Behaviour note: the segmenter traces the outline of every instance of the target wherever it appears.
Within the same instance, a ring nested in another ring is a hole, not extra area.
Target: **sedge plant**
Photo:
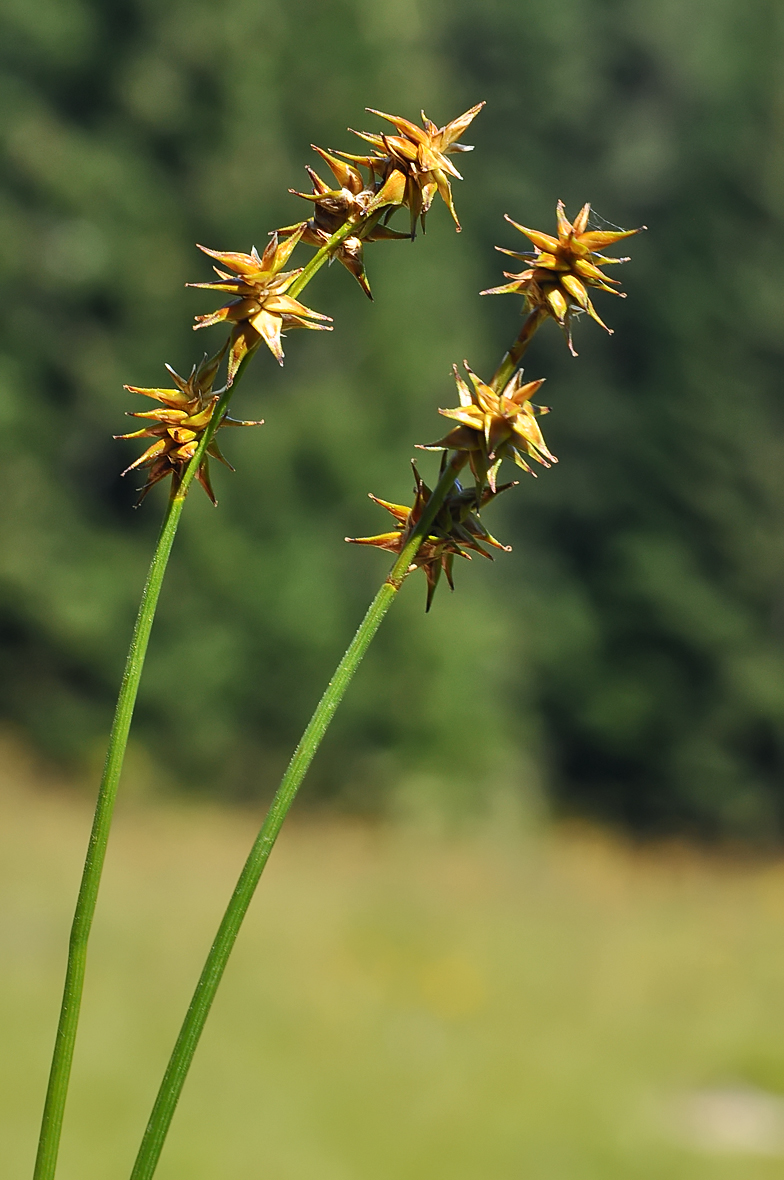
[[[138,503],[159,483],[169,478],[169,498],[144,589],[123,674],[71,933],[65,984],[33,1180],[54,1179],[85,974],[87,948],[131,721],[158,599],[181,514],[194,479],[216,504],[210,473],[210,458],[229,466],[215,436],[223,427],[264,424],[229,417],[229,403],[253,355],[263,343],[283,365],[282,334],[292,328],[331,330],[331,318],[302,304],[298,297],[323,264],[338,259],[372,299],[364,261],[364,245],[381,240],[413,240],[439,194],[460,231],[452,196],[451,178],[462,179],[449,156],[471,148],[458,140],[484,105],[480,103],[440,128],[422,113],[422,125],[367,108],[393,125],[395,134],[357,132],[373,149],[363,155],[314,149],[333,175],[329,184],[310,166],[311,193],[295,193],[313,205],[309,219],[273,231],[262,254],[201,250],[215,260],[216,280],[189,284],[231,296],[219,309],[196,316],[195,329],[224,325],[230,332],[218,351],[195,364],[186,379],[167,366],[174,388],[125,387],[156,402],[155,409],[130,412],[143,426],[117,438],[145,440],[146,449],[123,473],[146,472]],[[517,337],[487,382],[463,362],[465,375],[453,366],[459,405],[438,411],[454,424],[442,438],[418,448],[442,454],[437,481],[432,491],[413,463],[414,499],[410,508],[370,496],[393,517],[388,533],[345,540],[389,551],[396,557],[319,702],[292,757],[241,872],[208,955],[163,1078],[132,1171],[131,1180],[149,1180],[154,1175],[182,1088],[239,930],[281,827],[335,712],[380,625],[409,575],[421,567],[427,582],[426,611],[443,574],[452,590],[454,560],[509,549],[487,532],[481,517],[485,507],[517,481],[497,482],[503,460],[532,475],[531,462],[546,468],[557,462],[544,440],[539,420],[550,408],[533,402],[544,380],[524,381],[520,363],[537,330],[550,318],[558,323],[574,356],[573,321],[584,312],[611,333],[592,306],[591,288],[623,295],[603,268],[628,259],[607,257],[602,249],[639,231],[589,229],[590,206],[586,203],[572,223],[558,201],[556,234],[546,234],[511,222],[534,246],[533,252],[496,248],[524,262],[522,273],[504,273],[508,283],[481,293],[521,295],[524,321]],[[298,245],[316,247],[316,253],[300,268],[285,269]],[[410,213],[407,233],[389,226],[390,217],[402,206]],[[224,363],[225,381],[214,388]]]

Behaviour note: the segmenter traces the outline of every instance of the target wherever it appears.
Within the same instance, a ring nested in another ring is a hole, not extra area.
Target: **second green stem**
[[[181,486],[170,498],[144,588],[120,688],[70,936],[66,976],[34,1172],[34,1180],[52,1180],[55,1170],[79,1018],[90,932],[94,916],[113,812],[135,703],[157,603],[187,491]]]
[[[374,599],[319,702],[294,753],[243,868],[212,945],[164,1075],[134,1166],[130,1180],[152,1180],[191,1064],[238,933],[275,842],[294,799],[332,719],[377,630],[395,598],[428,531],[467,460],[467,455],[457,452],[449,462],[410,537]],[[535,309],[526,319],[515,342],[496,371],[490,383],[495,390],[504,388],[546,315]]]
[[[118,697],[70,936],[66,974],[34,1170],[34,1180],[54,1180],[80,1013],[86,967],[88,943],[95,912],[116,797],[147,648],[163,580],[187,493],[252,354],[248,353],[243,360],[232,385],[222,391],[207,429],[179,484],[173,487],[149,570],[136,620]],[[309,261],[290,290],[298,294],[329,258],[332,250],[354,227],[348,225],[341,228]]]
[[[336,710],[380,625],[396,596],[422,541],[466,461],[464,456],[456,455],[443,473],[416,528],[375,597],[327,687],[294,753],[241,873],[207,958],[160,1087],[131,1176],[131,1180],[150,1180],[154,1173],[190,1066],[229,958],[249,905],[286,816]]]

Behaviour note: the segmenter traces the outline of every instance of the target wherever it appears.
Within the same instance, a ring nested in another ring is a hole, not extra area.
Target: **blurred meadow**
[[[310,774],[239,942],[161,1163],[160,1180],[271,1176],[284,1180],[614,1180],[765,1180],[780,1175],[784,1152],[784,460],[784,7],[775,0],[405,0],[37,0],[0,0],[0,866],[4,955],[0,971],[0,1124],[4,1175],[29,1174],[80,864],[122,664],[164,501],[159,488],[134,512],[137,480],[118,476],[139,450],[113,439],[136,406],[121,385],[160,385],[165,361],[184,373],[219,337],[189,325],[215,301],[183,286],[211,273],[194,243],[243,252],[301,216],[311,145],[359,151],[347,127],[378,129],[366,106],[444,122],[485,98],[454,188],[462,235],[436,205],[418,242],[367,247],[372,305],[340,266],[318,274],[306,302],[336,319],[333,334],[291,333],[283,369],[259,354],[232,411],[267,423],[226,441],[237,474],[215,469],[217,512],[197,488],[186,506],[152,638],[99,908],[63,1149],[61,1180],[126,1175],[161,1069],[208,943],[260,816],[310,712],[386,569],[384,557],[342,542],[387,527],[367,492],[401,503],[409,496],[413,447],[444,432],[435,407],[454,404],[453,361],[489,374],[518,330],[518,300],[477,295],[503,280],[497,245],[521,246],[502,214],[550,232],[559,197],[572,217],[589,200],[601,224],[650,227],[630,244],[625,300],[596,301],[615,336],[580,321],[575,361],[548,323],[527,356],[527,377],[547,376],[547,438],[561,463],[487,511],[486,524],[514,552],[459,568],[426,617],[421,574],[409,582],[365,661]],[[438,460],[418,452],[427,480]]]
[[[784,863],[702,855],[677,844],[641,850],[587,827],[562,828],[545,841],[527,835],[506,808],[474,830],[447,833],[430,818],[393,825],[354,820],[295,822],[283,835],[255,900],[199,1051],[158,1174],[162,1180],[215,1180],[243,1176],[304,1180],[426,1180],[519,1180],[770,1180],[781,1175],[784,1146],[784,1034],[780,1015],[784,976]],[[212,931],[259,816],[199,803],[189,807],[142,804],[123,808],[113,840],[95,935],[62,1154],[61,1180],[100,1180],[127,1175],[160,1071]],[[15,954],[0,983],[0,1101],[4,1176],[29,1175],[70,912],[89,812],[50,783],[45,789],[16,758],[0,792],[3,941]]]

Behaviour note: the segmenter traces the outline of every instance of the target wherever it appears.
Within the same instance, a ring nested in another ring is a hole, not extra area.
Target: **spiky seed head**
[[[194,366],[189,377],[183,379],[170,365],[166,367],[175,385],[175,389],[124,387],[130,392],[148,397],[159,403],[158,408],[149,411],[129,412],[129,416],[146,420],[150,424],[137,431],[113,436],[119,439],[154,439],[146,451],[123,471],[122,476],[136,469],[147,469],[147,481],[141,489],[137,507],[155,484],[170,476],[177,488],[211,421],[219,395],[212,392],[215,377],[228,345],[224,345],[220,352]],[[232,470],[213,436],[202,458],[196,476],[212,502],[216,503],[209,472],[209,457],[214,457]],[[261,426],[262,421],[241,421],[233,419],[224,413],[218,428],[226,426]]]
[[[452,569],[455,556],[471,559],[469,550],[492,560],[492,555],[482,546],[486,545],[507,552],[511,549],[495,539],[484,527],[475,512],[514,484],[508,483],[491,490],[485,487],[478,504],[474,489],[465,489],[456,481],[419,548],[408,572],[422,567],[427,581],[426,611],[430,610],[434,594],[442,573],[446,576],[450,589],[454,590]],[[432,493],[419,474],[416,464],[412,462],[415,481],[413,506],[409,507],[385,501],[371,494],[370,498],[390,513],[394,520],[394,530],[371,537],[344,538],[350,543],[372,546],[398,554],[402,552],[421,517]]]
[[[471,146],[456,142],[485,104],[481,102],[440,128],[421,111],[422,127],[400,116],[390,115],[372,108],[367,110],[392,124],[397,134],[353,132],[373,147],[373,154],[366,156],[338,153],[343,158],[369,168],[377,190],[375,202],[378,207],[404,205],[409,209],[411,220],[411,238],[415,236],[417,222],[425,229],[426,216],[436,194],[440,195],[449,209],[458,231],[461,229],[453,203],[450,178],[463,179],[449,158],[451,154],[473,150]]]
[[[319,330],[331,330],[331,318],[308,308],[285,293],[303,269],[284,271],[284,266],[305,231],[302,225],[281,243],[275,233],[261,256],[253,246],[250,254],[215,251],[199,244],[199,249],[235,273],[231,274],[214,266],[219,281],[204,283],[191,283],[186,286],[216,290],[237,297],[214,312],[196,317],[194,330],[225,322],[233,325],[228,362],[228,384],[232,383],[243,359],[264,341],[282,366],[284,357],[281,341],[282,332],[290,328],[305,328]]]
[[[456,366],[452,366],[461,405],[453,409],[439,409],[440,414],[457,422],[457,426],[435,443],[421,445],[419,449],[466,452],[476,482],[477,496],[481,495],[486,485],[495,493],[498,470],[503,459],[510,459],[525,472],[535,475],[525,456],[546,467],[558,461],[546,445],[537,418],[549,411],[549,407],[534,405],[531,399],[543,385],[543,379],[524,383],[522,370],[517,370],[502,391],[497,393],[477,376],[464,360],[464,366],[470,380],[470,387],[464,380]]]
[[[282,228],[276,231],[281,239],[297,234],[299,241],[319,249],[327,245],[331,236],[348,223],[357,226],[357,232],[346,238],[332,249],[332,254],[356,279],[367,296],[372,299],[364,264],[364,243],[395,239],[408,240],[410,235],[397,232],[379,223],[384,211],[383,206],[376,206],[375,211],[369,211],[377,194],[372,182],[366,185],[359,170],[316,145],[310,145],[328,165],[340,187],[336,188],[323,180],[313,168],[306,167],[313,187],[311,193],[289,192],[313,203],[313,216],[306,221]]]
[[[611,335],[612,331],[599,317],[588,295],[588,288],[600,289],[625,298],[625,294],[616,289],[620,284],[602,271],[604,266],[626,262],[630,259],[609,257],[599,252],[604,248],[644,230],[645,226],[630,230],[587,230],[591,206],[585,204],[572,223],[567,219],[563,202],[559,200],[556,208],[557,236],[530,229],[513,221],[507,214],[505,219],[530,240],[536,250],[522,253],[499,247],[495,249],[527,264],[525,270],[517,274],[504,272],[510,283],[483,291],[482,295],[510,293],[523,295],[526,307],[531,310],[539,308],[556,321],[565,333],[570,352],[577,356],[572,339],[572,316],[585,312]]]

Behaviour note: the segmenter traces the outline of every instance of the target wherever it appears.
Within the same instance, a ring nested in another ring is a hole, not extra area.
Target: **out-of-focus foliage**
[[[182,0],[155,6],[147,0],[5,0],[0,33],[2,184],[0,191],[0,429],[3,532],[0,559],[3,707],[37,744],[57,756],[80,760],[100,751],[161,504],[155,493],[134,513],[135,484],[116,475],[136,452],[111,440],[134,405],[120,385],[159,385],[166,360],[182,373],[215,341],[192,336],[190,318],[213,304],[182,285],[209,273],[193,242],[242,251],[306,212],[286,188],[302,186],[311,142],[353,150],[345,126],[371,127],[364,105],[443,121],[485,98],[454,193],[464,232],[457,238],[442,207],[434,209],[425,239],[367,247],[374,306],[338,266],[308,288],[308,305],[336,317],[333,335],[291,337],[284,371],[260,354],[237,396],[233,412],[268,424],[226,442],[238,474],[215,473],[220,509],[191,497],[153,637],[135,733],[174,778],[236,794],[269,789],[385,566],[383,557],[344,546],[343,535],[373,532],[378,520],[365,492],[405,500],[413,445],[439,430],[435,406],[451,404],[449,365],[465,356],[478,372],[490,371],[517,331],[517,300],[478,298],[477,290],[500,283],[503,260],[492,244],[520,245],[500,215],[550,230],[559,196],[572,217],[586,199],[612,223],[649,225],[622,277],[630,299],[596,301],[615,338],[584,321],[575,328],[579,360],[570,359],[555,326],[547,324],[529,353],[528,377],[548,376],[548,441],[562,462],[488,512],[489,528],[516,550],[487,568],[461,563],[457,592],[423,616],[423,587],[413,578],[377,640],[317,765],[310,789],[367,807],[400,775],[422,770],[465,797],[504,777],[543,784],[557,801],[641,826],[776,834],[784,817],[784,605],[784,452],[781,409],[784,169],[784,14],[773,0],[670,1],[396,0],[372,7],[361,0]]]
[[[520,837],[506,807],[468,838],[436,836],[430,828],[340,822],[290,825],[276,848],[258,902],[252,906],[171,1130],[160,1175],[195,1180],[266,1175],[304,1180],[433,1180],[520,1180],[779,1180],[784,1152],[784,1032],[779,1014],[784,974],[784,860],[697,856],[681,848],[637,850],[578,827],[543,840]],[[258,823],[256,811],[140,805],[118,815],[91,954],[91,1003],[85,1007],[69,1097],[69,1119],[62,1150],[62,1175],[87,1180],[127,1177],[170,1036],[188,999],[223,895],[227,894]],[[89,809],[51,791],[18,789],[27,776],[3,740],[0,776],[0,893],[7,944],[0,962],[0,1060],[4,1177],[29,1177],[38,1126],[35,1098],[44,1088],[62,945]]]

